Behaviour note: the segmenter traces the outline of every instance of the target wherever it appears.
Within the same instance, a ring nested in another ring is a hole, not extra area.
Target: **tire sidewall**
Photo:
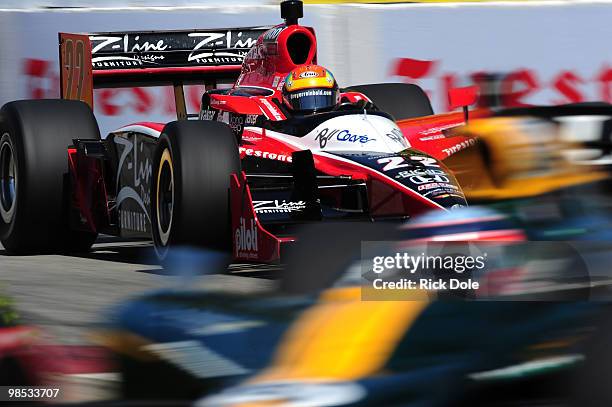
[[[11,148],[16,169],[17,172],[16,177],[17,178],[15,200],[12,206],[12,212],[8,223],[2,213],[0,216],[0,239],[6,240],[8,236],[12,235],[15,230],[17,221],[19,218],[20,191],[18,189],[21,183],[25,182],[25,178],[20,167],[22,161],[19,156],[20,146],[15,143],[14,139],[11,135],[12,131],[6,124],[6,121],[2,121],[0,125],[0,154],[4,143],[9,143]]]
[[[237,145],[232,131],[225,125],[215,122],[170,122],[161,134],[155,154],[154,177],[152,188],[152,196],[154,203],[151,208],[152,232],[156,252],[163,265],[173,247],[185,247],[211,249],[221,253],[231,253],[231,225],[229,191],[231,173],[238,173],[240,169],[240,162]],[[173,180],[173,194],[172,217],[168,240],[164,239],[163,234],[159,227],[159,185],[158,180],[168,155],[172,166]]]
[[[177,200],[180,199],[180,193],[176,191],[178,184],[176,181],[180,175],[179,173],[180,169],[175,166],[175,149],[172,148],[172,144],[167,134],[162,133],[159,140],[154,157],[152,199],[154,199],[154,204],[151,208],[151,228],[155,251],[161,261],[166,260],[170,247],[180,243],[173,240],[172,225],[177,223],[176,216]],[[173,180],[173,204],[171,216],[171,220],[167,234],[167,239],[160,236],[163,234],[159,229],[159,182],[163,163],[161,161],[166,151],[169,156],[171,169]]]
[[[90,108],[83,102],[59,99],[11,101],[0,108],[0,139],[9,139],[13,149],[18,182],[15,207],[11,222],[7,224],[0,217],[0,238],[8,251],[17,253],[30,254],[48,252],[61,252],[82,251],[89,248],[95,239],[95,233],[70,229],[69,217],[71,197],[68,149],[75,138],[100,140],[99,128]]]

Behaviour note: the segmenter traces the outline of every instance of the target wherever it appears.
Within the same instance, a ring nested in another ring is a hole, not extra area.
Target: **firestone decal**
[[[243,147],[239,147],[240,154],[244,153],[245,155],[249,156],[260,157],[266,159],[276,160],[286,162],[292,162],[292,157],[289,155],[279,154],[266,151],[257,150],[250,148]]]
[[[402,77],[408,82],[422,86],[433,102],[438,101],[434,106],[434,110],[451,111],[447,95],[449,90],[464,82],[472,82],[483,90],[480,100],[487,104],[499,104],[499,107],[522,107],[526,105],[542,105],[584,102],[588,100],[600,100],[612,103],[612,94],[609,90],[612,83],[612,68],[605,62],[596,67],[597,60],[589,65],[593,69],[586,72],[571,66],[561,66],[552,64],[544,70],[543,66],[527,68],[523,67],[509,70],[501,74],[495,71],[489,72],[483,71],[481,67],[472,71],[468,70],[460,73],[448,68],[446,60],[421,60],[405,57],[395,59],[389,63],[393,66],[392,75]],[[435,88],[427,88],[427,84],[438,84]]]

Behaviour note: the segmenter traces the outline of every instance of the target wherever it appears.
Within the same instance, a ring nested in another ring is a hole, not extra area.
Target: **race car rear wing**
[[[242,60],[258,39],[269,27],[250,27],[212,30],[200,30],[98,33],[82,34],[59,33],[61,98],[81,100],[87,103],[93,108],[93,89],[107,87],[125,87],[170,85],[174,87],[178,119],[186,118],[186,112],[183,88],[184,83],[198,83],[213,87],[221,80],[236,80],[241,70]]]

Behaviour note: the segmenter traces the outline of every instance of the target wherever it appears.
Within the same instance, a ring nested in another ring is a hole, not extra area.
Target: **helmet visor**
[[[332,108],[337,104],[338,98],[338,90],[333,88],[322,89],[305,89],[289,93],[286,96],[287,103],[291,106],[294,111],[303,112],[313,112]]]

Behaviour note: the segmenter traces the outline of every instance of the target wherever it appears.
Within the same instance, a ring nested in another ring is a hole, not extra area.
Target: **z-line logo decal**
[[[349,130],[343,130],[335,129],[331,130],[326,127],[319,132],[315,138],[315,140],[318,140],[321,149],[325,148],[328,142],[332,137],[336,136],[336,140],[340,142],[360,143],[363,144],[367,143],[371,141],[375,141],[376,139],[368,137],[367,135],[362,135],[350,134]]]
[[[204,38],[199,41],[193,49],[188,56],[187,60],[190,61],[199,61],[199,60],[211,57],[214,55],[222,56],[239,57],[244,56],[239,54],[227,52],[215,53],[213,49],[212,52],[197,52],[207,44],[216,45],[223,45],[223,41],[212,42],[227,36],[227,48],[230,48],[229,37],[231,34],[231,30],[226,33],[192,33],[188,34],[188,37]]]
[[[235,31],[230,30],[223,32],[190,32],[123,34],[114,36],[100,35],[89,36],[92,43],[92,64],[95,69],[107,69],[127,67],[138,67],[148,65],[177,65],[195,63],[211,65],[227,63],[234,64],[241,63],[248,50],[254,46],[262,30],[244,31]],[[164,62],[167,59],[172,60]]]
[[[122,203],[127,200],[134,201],[142,211],[142,213],[149,221],[149,208],[151,203],[150,186],[153,164],[144,152],[145,142],[141,140],[134,134],[123,137],[118,136],[113,139],[120,153],[119,159],[118,170],[116,177],[116,187],[118,191],[116,202],[117,207],[123,212]],[[122,228],[139,231],[143,231],[143,226],[142,219],[133,213],[122,214],[120,219]],[[144,155],[144,159],[140,157]]]
[[[298,212],[304,210],[306,206],[306,201],[298,201],[296,202],[292,201],[288,202],[284,199],[280,204],[278,200],[268,200],[266,201],[253,201],[253,205],[256,213],[285,213]]]

